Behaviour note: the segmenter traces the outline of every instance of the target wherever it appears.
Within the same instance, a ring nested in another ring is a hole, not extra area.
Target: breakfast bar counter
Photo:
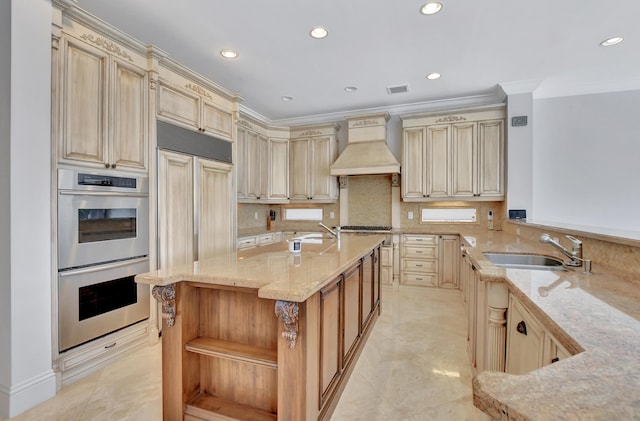
[[[258,420],[328,420],[333,410],[380,311],[379,252],[384,235],[359,236],[343,234],[340,240],[320,236],[303,241],[300,253],[290,253],[286,242],[220,255],[213,258],[151,272],[136,276],[136,282],[153,285],[153,296],[162,303],[164,324],[162,333],[163,415],[165,420],[253,419]]]

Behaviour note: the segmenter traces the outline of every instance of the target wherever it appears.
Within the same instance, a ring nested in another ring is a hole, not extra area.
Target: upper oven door
[[[58,266],[60,270],[69,268],[149,255],[148,196],[144,194],[129,194],[102,192],[59,190],[58,195]]]

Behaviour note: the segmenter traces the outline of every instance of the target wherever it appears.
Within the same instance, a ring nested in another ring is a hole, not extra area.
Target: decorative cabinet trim
[[[321,131],[317,130],[307,130],[296,135],[301,137],[308,136],[322,135],[323,134]]]
[[[467,118],[460,116],[448,116],[437,119],[435,122],[438,123],[447,123],[452,122],[467,121]]]
[[[84,34],[79,37],[86,41],[88,41],[112,54],[115,54],[127,60],[132,63],[135,61],[133,59],[126,50],[122,50],[119,46],[105,38],[99,36],[97,37],[91,34]]]
[[[369,119],[362,119],[364,120],[355,121],[352,126],[354,127],[358,127],[375,125],[379,125],[381,123],[377,120]]]
[[[275,306],[275,313],[279,320],[284,323],[284,330],[282,333],[282,337],[288,341],[290,350],[295,348],[298,333],[299,305],[300,304],[293,302],[277,300]]]
[[[162,318],[167,320],[167,326],[173,326],[175,322],[176,313],[175,300],[175,289],[173,284],[170,285],[162,286],[154,286],[152,290],[152,295],[156,300],[162,304]]]
[[[244,127],[251,130],[255,130],[253,126],[246,120],[242,119],[238,119],[237,121],[237,125]]]
[[[185,88],[186,88],[201,96],[209,99],[213,99],[213,98],[210,93],[200,86],[195,84],[190,83],[186,83]]]

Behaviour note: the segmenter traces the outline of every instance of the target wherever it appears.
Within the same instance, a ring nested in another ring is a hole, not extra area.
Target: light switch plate
[[[330,213],[330,219],[334,219],[335,218],[335,214],[332,210]]]
[[[411,211],[409,211],[407,217],[410,220],[414,219],[413,218],[413,212]]]

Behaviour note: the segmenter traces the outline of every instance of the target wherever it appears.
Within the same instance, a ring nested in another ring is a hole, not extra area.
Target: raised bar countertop
[[[511,234],[499,232],[489,232],[464,238],[474,247],[467,247],[482,276],[485,281],[506,282],[509,288],[560,342],[571,352],[576,354],[566,359],[522,375],[486,371],[479,373],[473,381],[474,404],[494,418],[500,420],[640,420],[640,279],[623,271],[594,263],[592,275],[583,274],[580,269],[566,271],[546,271],[507,269],[494,266],[484,257],[483,252],[522,252],[553,255],[553,249],[536,241],[524,240]],[[547,288],[548,294],[539,293],[542,287]],[[591,257],[585,249],[585,258]]]
[[[300,254],[289,253],[287,241],[232,253],[226,253],[209,259],[172,267],[137,275],[135,279],[138,283],[163,286],[182,281],[190,281],[220,285],[258,289],[258,296],[263,298],[296,302],[303,302],[384,241],[384,235],[371,235],[363,236],[343,234],[339,245],[335,239],[326,237],[310,240],[314,243],[303,243]]]

